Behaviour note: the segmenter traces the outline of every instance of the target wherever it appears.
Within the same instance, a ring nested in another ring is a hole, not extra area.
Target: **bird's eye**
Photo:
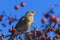
[[[31,13],[34,13],[32,10]]]

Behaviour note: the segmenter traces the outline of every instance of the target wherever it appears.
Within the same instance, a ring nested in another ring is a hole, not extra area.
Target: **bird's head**
[[[35,16],[33,15],[36,14],[36,12],[32,10],[28,11],[27,11],[25,15]]]

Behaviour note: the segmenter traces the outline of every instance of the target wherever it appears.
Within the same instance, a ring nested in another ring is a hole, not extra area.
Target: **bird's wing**
[[[28,21],[26,16],[23,16],[18,22],[16,25],[15,29],[16,27],[16,29],[23,26],[25,24],[27,24],[27,20]]]

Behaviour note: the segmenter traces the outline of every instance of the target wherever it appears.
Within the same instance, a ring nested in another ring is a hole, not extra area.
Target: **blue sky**
[[[34,10],[38,12],[37,13],[34,17],[35,18],[34,22],[32,26],[34,26],[38,25],[38,29],[40,29],[41,25],[40,27],[41,23],[41,18],[43,18],[43,16],[44,12],[48,12],[50,8],[49,7],[49,6],[53,7],[53,12],[54,10],[56,17],[59,13],[60,15],[60,6],[55,7],[54,5],[56,4],[60,4],[60,0],[0,0],[0,13],[1,15],[3,10],[4,11],[6,12],[6,15],[10,16],[9,15],[13,17],[14,17],[15,14],[17,17],[17,18],[21,18],[26,12],[26,11],[30,10]],[[12,23],[12,25],[8,25],[8,20],[4,20],[8,17],[4,17],[4,19],[0,24],[0,29],[1,29],[7,34],[5,35],[9,34],[8,29],[12,27],[10,26],[15,26],[17,22]],[[26,4],[26,6],[25,7],[21,7],[20,4],[21,2],[25,2]],[[17,10],[14,9],[15,4],[16,5],[19,5],[19,9]],[[6,28],[4,28],[1,24],[2,22],[6,23]],[[6,40],[8,39],[3,39]],[[0,33],[1,35],[1,31]]]

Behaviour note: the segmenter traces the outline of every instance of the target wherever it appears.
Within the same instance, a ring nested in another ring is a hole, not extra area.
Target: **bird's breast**
[[[28,24],[31,25],[33,23],[34,19],[32,16],[28,16],[27,18],[28,20]]]

